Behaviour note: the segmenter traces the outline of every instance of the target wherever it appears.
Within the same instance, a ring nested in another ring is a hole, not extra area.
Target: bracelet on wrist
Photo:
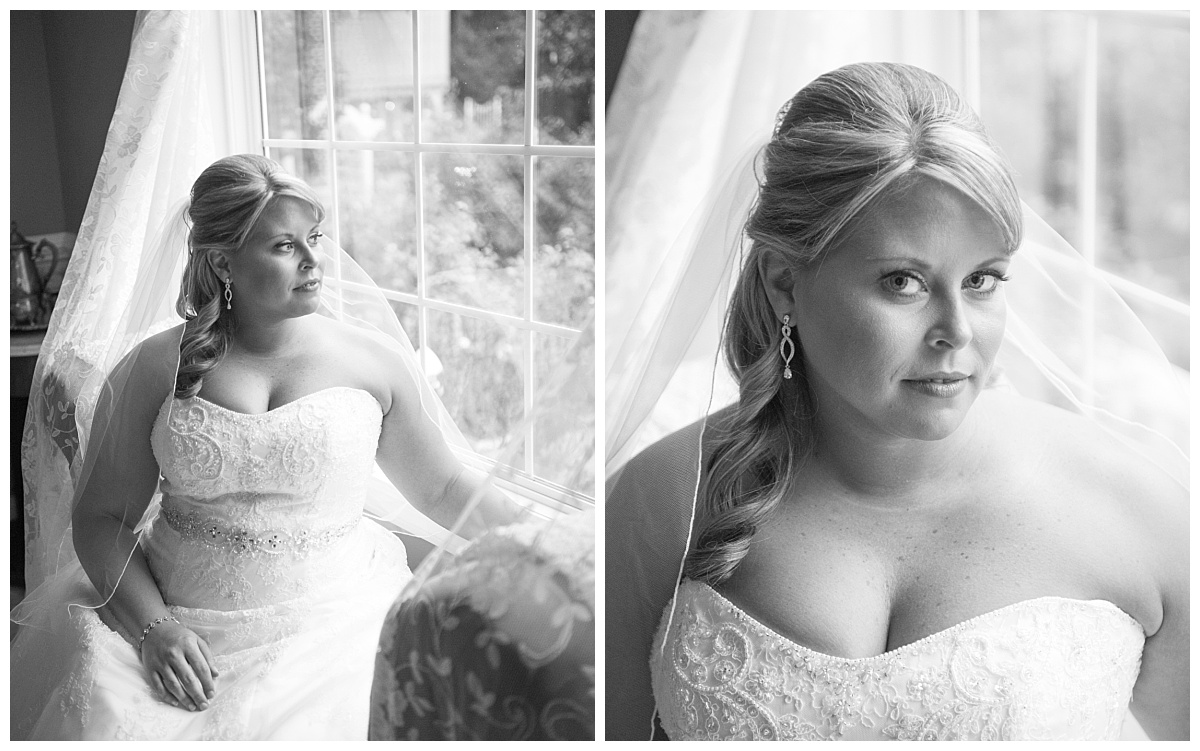
[[[178,619],[174,616],[168,615],[169,616],[164,616],[150,622],[143,631],[138,643],[139,650],[150,632],[157,626],[169,621],[179,623]]]

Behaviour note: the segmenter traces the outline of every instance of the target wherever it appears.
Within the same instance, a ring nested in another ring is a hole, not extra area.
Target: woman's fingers
[[[167,690],[161,677],[157,672],[151,671],[151,681],[152,685],[164,699],[173,705],[178,706],[178,702],[172,694]]]
[[[206,642],[203,638],[198,638],[198,645],[211,673],[212,677],[215,678],[219,676],[219,672],[216,667],[215,661],[211,652]]]
[[[212,654],[206,642],[197,634],[186,627],[167,624],[152,632],[142,644],[142,659],[152,677],[151,682],[174,704],[192,711],[208,709],[209,701],[215,696],[215,679],[218,674]]]
[[[195,698],[197,703],[202,709],[207,707],[207,700],[212,699],[215,693],[215,687],[213,679],[214,671],[211,667],[211,661],[203,654],[204,650],[197,648],[186,655],[192,671],[198,680],[203,694]]]
[[[207,699],[203,686],[186,653],[181,651],[171,653],[169,663],[184,693],[181,699],[184,706],[193,711],[207,707]]]
[[[168,697],[172,698],[177,705],[189,709],[193,709],[191,702],[187,695],[187,693],[181,684],[175,672],[170,665],[164,665],[160,673],[162,677],[162,683],[166,690]]]

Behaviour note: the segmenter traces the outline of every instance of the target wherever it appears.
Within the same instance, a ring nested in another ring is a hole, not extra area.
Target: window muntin
[[[594,14],[590,11],[263,11],[258,13],[266,153],[312,185],[327,205],[326,231],[369,272],[391,301],[452,416],[481,456],[498,457],[501,439],[518,426],[550,382],[553,365],[577,339],[594,306]],[[525,445],[514,462],[521,475],[513,481],[531,488],[567,488],[574,504],[587,503],[595,488],[590,466],[580,475],[573,446],[591,446],[594,407],[594,390],[590,374],[571,419],[540,415],[526,427]]]

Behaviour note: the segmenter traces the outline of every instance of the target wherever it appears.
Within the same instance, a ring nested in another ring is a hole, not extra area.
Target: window
[[[1189,29],[1187,12],[1077,12],[975,11],[978,35],[980,115],[1013,164],[1021,195],[1047,222],[1106,273],[1110,282],[1156,337],[1174,365],[1189,368]]]
[[[262,11],[257,14],[262,93],[263,147],[268,155],[311,184],[327,204],[326,230],[381,286],[421,356],[422,364],[456,422],[482,457],[496,458],[502,440],[530,413],[594,308],[594,13],[590,11],[374,11]],[[514,481],[532,493],[555,487],[571,506],[589,503],[595,489],[591,465],[578,477],[577,457],[592,449],[594,390],[591,377],[574,389],[575,408],[537,417],[528,426]]]

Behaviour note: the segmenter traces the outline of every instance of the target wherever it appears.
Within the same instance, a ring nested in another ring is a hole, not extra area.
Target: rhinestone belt
[[[319,531],[300,530],[292,532],[282,531],[253,531],[221,524],[194,511],[185,513],[164,505],[161,511],[161,518],[183,538],[206,545],[252,556],[261,553],[309,553],[328,547],[357,527],[360,520],[356,518],[340,526]]]

